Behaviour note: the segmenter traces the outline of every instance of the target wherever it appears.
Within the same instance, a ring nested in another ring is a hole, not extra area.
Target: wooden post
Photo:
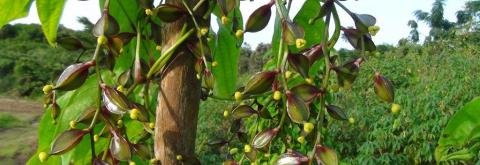
[[[154,146],[155,158],[160,161],[162,165],[189,164],[200,164],[195,155],[195,142],[199,105],[201,90],[201,83],[196,77],[196,73],[194,68],[195,58],[184,46],[180,46],[175,53],[169,66],[165,73],[161,79],[158,97],[158,104],[156,109],[155,134],[155,142]],[[180,36],[180,31],[185,23],[185,19],[166,24],[162,29],[164,46],[163,51],[169,48]],[[183,7],[182,0],[168,0],[165,2],[178,6]],[[185,0],[189,3],[195,4],[198,0]],[[182,155],[182,161],[176,159],[176,155]]]

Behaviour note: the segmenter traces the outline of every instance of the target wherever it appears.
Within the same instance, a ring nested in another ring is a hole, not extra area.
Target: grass
[[[11,113],[0,112],[0,130],[2,129],[6,129],[18,127],[21,127],[25,126],[25,123],[16,117],[10,114]]]

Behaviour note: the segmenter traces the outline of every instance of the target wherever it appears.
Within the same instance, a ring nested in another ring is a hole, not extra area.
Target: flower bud
[[[299,49],[303,48],[306,44],[306,40],[302,38],[298,38],[297,40],[296,38],[295,44],[297,49]]]
[[[149,16],[151,16],[153,13],[151,9],[145,9],[145,14]]]
[[[118,85],[120,86],[117,86],[116,90],[117,88],[117,91],[124,93],[125,91],[124,92],[124,87],[122,85]]]
[[[131,161],[130,160],[129,165],[135,165],[137,164],[133,161]]]
[[[303,144],[305,141],[305,137],[303,136],[301,136],[297,138],[297,141],[301,144]]]
[[[70,128],[74,129],[75,127],[76,129],[77,123],[75,120],[71,120],[73,121],[70,121],[69,126],[70,124]]]
[[[183,156],[181,155],[176,155],[176,160],[181,161],[183,160]]]
[[[380,29],[380,27],[378,26],[369,26],[368,29],[369,33],[373,36],[375,36],[378,32]]]
[[[236,101],[241,101],[242,99],[242,93],[238,91],[236,93],[235,91],[234,97]]]
[[[96,142],[99,140],[99,135],[97,134],[95,134],[93,138],[95,143]]]
[[[137,120],[139,115],[139,110],[135,108],[131,110],[130,113],[130,118],[134,120]]]
[[[400,110],[400,105],[398,104],[394,104],[396,103],[392,104],[391,111],[391,112],[395,114],[399,112]]]
[[[108,40],[106,36],[104,35],[102,35],[98,37],[97,40],[97,44],[102,45],[106,44]]]
[[[119,119],[121,120],[117,120],[117,125],[119,126],[123,125],[123,120]]]
[[[226,119],[229,115],[229,112],[230,111],[226,110],[223,112],[223,115]]]
[[[354,124],[355,123],[355,119],[352,117],[351,116],[348,120],[350,124]]]
[[[149,124],[149,128],[154,129],[155,127],[155,123],[151,122]]]
[[[281,99],[282,95],[280,91],[276,90],[273,94],[273,99],[277,101],[279,101]]]
[[[285,78],[287,79],[291,78],[291,77],[293,73],[290,71],[286,71],[285,74]]]
[[[201,28],[200,31],[200,35],[202,36],[206,35],[209,31],[209,29],[207,28]]]
[[[238,148],[231,148],[229,151],[230,154],[233,155],[237,153],[238,152]]]
[[[45,85],[42,89],[44,93],[44,94],[48,94],[53,90],[54,86],[49,84],[50,85]]]
[[[40,152],[38,155],[40,162],[45,162],[47,160],[48,156],[49,155],[45,152]]]
[[[218,64],[218,62],[217,61],[213,61],[211,64],[212,67],[216,67]]]
[[[303,127],[304,132],[309,133],[313,131],[314,129],[314,124],[309,122],[308,122],[304,124],[304,129]]]
[[[158,51],[161,51],[162,50],[162,46],[160,45],[156,45],[155,49]]]
[[[313,79],[310,78],[306,78],[305,80],[307,84],[313,84]]]
[[[251,146],[247,144],[247,145],[244,146],[244,152],[247,153],[251,152],[252,151],[252,147]]]
[[[243,38],[244,33],[243,30],[239,29],[235,32],[235,36],[238,38]]]
[[[222,16],[221,19],[222,24],[225,25],[229,23],[230,21],[228,17],[226,16]]]

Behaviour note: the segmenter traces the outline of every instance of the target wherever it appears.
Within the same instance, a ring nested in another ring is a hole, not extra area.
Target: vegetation
[[[299,13],[289,21],[289,14],[280,12],[282,16],[276,20],[276,29],[272,44],[260,44],[254,51],[247,45],[241,48],[242,37],[234,23],[231,28],[229,19],[243,19],[225,12],[237,13],[237,7],[219,6],[213,13],[219,16],[220,31],[214,33],[192,25],[192,31],[199,32],[198,36],[189,38],[197,43],[207,42],[212,50],[213,58],[206,54],[207,48],[189,50],[199,57],[201,70],[195,73],[203,79],[202,95],[196,132],[195,159],[187,154],[175,154],[173,162],[189,164],[247,163],[279,164],[287,160],[293,163],[321,162],[325,164],[392,164],[400,162],[407,164],[432,164],[436,163],[471,164],[479,161],[480,118],[473,116],[480,111],[479,101],[475,98],[480,91],[479,59],[478,1],[467,2],[465,9],[458,12],[457,23],[443,19],[444,0],[436,0],[430,13],[421,11],[414,12],[417,19],[428,23],[432,30],[423,45],[419,45],[418,24],[412,20],[407,23],[412,29],[408,39],[402,39],[397,46],[369,44],[371,34],[375,33],[374,18],[368,15],[352,15],[358,29],[343,29],[344,34],[355,50],[341,49],[337,51],[325,43],[335,43],[339,34],[335,30],[332,38],[306,35],[323,28],[336,18],[336,7],[343,8],[339,1],[326,1],[322,3],[307,0]],[[50,34],[45,38],[41,32],[50,32],[38,25],[6,25],[0,32],[0,77],[1,94],[9,95],[37,97],[45,91],[47,111],[40,122],[38,150],[28,164],[47,163],[54,164],[64,160],[74,160],[77,164],[101,163],[121,161],[141,164],[171,161],[166,158],[152,155],[156,129],[155,116],[159,86],[150,75],[163,74],[158,68],[158,59],[169,58],[170,54],[154,52],[147,48],[167,49],[164,44],[155,40],[153,31],[159,20],[150,20],[148,0],[143,4],[137,4],[130,10],[143,9],[137,16],[137,25],[125,25],[117,18],[122,30],[131,29],[121,35],[120,47],[115,39],[118,35],[106,35],[111,31],[101,31],[96,44],[89,31],[97,32],[106,25],[90,23],[87,19],[79,19],[87,29],[83,31],[74,31],[60,27],[58,40]],[[0,112],[0,129],[7,130],[29,126],[15,115]],[[73,71],[91,76],[86,78],[56,79],[69,64],[87,60]],[[291,59],[299,56],[304,47],[311,47],[304,52],[320,51],[325,59],[306,64],[300,59]],[[261,31],[263,18],[253,14],[246,23],[245,32]],[[0,153],[0,158],[29,152],[11,146]],[[287,11],[287,6],[272,2],[256,10],[264,16],[273,5]],[[238,51],[238,59],[224,58],[219,55],[231,50]],[[100,102],[108,103],[111,98],[117,109],[101,106]],[[303,27],[304,38],[298,38],[295,27]],[[222,71],[233,67],[235,74],[224,76]],[[61,48],[51,48],[45,44],[56,41]],[[111,6],[112,20],[120,15]],[[167,24],[170,18],[161,16],[160,24]],[[124,116],[114,115],[115,110],[126,111]],[[295,41],[281,35],[294,35]],[[281,26],[281,19],[292,27]],[[111,143],[115,143],[122,148],[112,148]],[[141,35],[151,35],[152,41]],[[54,84],[41,89],[42,84]],[[108,63],[112,56],[117,62]],[[356,35],[363,36],[355,43]],[[225,40],[226,45],[215,45]],[[94,54],[92,63],[88,54]],[[138,73],[137,68],[147,69]],[[129,107],[121,107],[124,101]],[[320,7],[328,12],[322,14]],[[85,153],[93,155],[85,158]],[[101,116],[97,123],[97,115]]]

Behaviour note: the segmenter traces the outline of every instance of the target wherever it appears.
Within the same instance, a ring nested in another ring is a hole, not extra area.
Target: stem
[[[329,49],[332,49],[335,45],[337,42],[339,38],[341,29],[340,20],[338,13],[335,6],[333,6],[332,9],[332,13],[335,25],[335,30],[332,36],[332,37],[328,43],[329,43]]]
[[[205,66],[205,68],[208,68],[203,47],[203,42],[201,36],[201,35],[202,34],[198,34],[199,31],[201,33],[201,30],[193,13],[188,6],[185,1],[186,0],[182,0],[182,2],[185,7],[191,16],[194,24],[197,30],[197,35],[199,41],[200,47],[200,51],[203,61],[203,62]],[[199,3],[201,3],[200,1]]]
[[[109,149],[108,149],[104,151],[102,158],[102,160],[105,160],[109,151]],[[109,134],[108,142],[107,143],[107,147],[110,146],[111,139],[111,135]]]
[[[101,75],[100,68],[99,64],[98,66],[99,58],[99,53],[101,49],[102,45],[99,43],[98,42],[92,59],[94,62],[95,60],[95,69],[98,79],[98,91],[96,103],[97,104],[97,108],[93,118],[91,122],[89,127],[86,129],[89,131],[90,135],[91,146],[92,154],[92,162],[95,157],[95,149],[93,135],[94,137],[94,131],[93,129],[95,125],[95,123],[99,115],[101,108],[101,96],[102,90],[100,86],[103,82]],[[108,7],[108,0],[107,0],[105,6]]]
[[[145,82],[144,91],[143,90],[144,94],[143,92],[144,98],[144,103],[146,110],[147,108],[148,113],[152,115],[150,110],[149,101],[149,87],[150,81],[147,80],[147,82]]]
[[[152,67],[150,69],[147,75],[147,79],[149,79],[161,69],[161,67],[165,65],[165,64],[170,58],[178,47],[189,37],[193,34],[194,30],[195,29],[191,29],[187,32],[176,41],[174,45],[167,50],[160,58],[156,60]]]
[[[91,154],[92,158],[92,162],[94,160],[96,156],[95,152],[94,137],[93,129],[89,131],[90,137],[91,150],[92,150]]]
[[[127,90],[125,94],[127,97],[132,91],[133,93],[133,91],[136,87],[138,84],[137,82],[134,82]]]
[[[317,131],[314,145],[312,151],[308,154],[309,160],[309,164],[312,164],[313,160],[313,157],[315,153],[315,147],[319,144],[321,144],[322,128],[324,123],[325,110],[325,105],[326,99],[325,92],[322,92],[320,96],[320,108],[316,118],[317,124],[316,129],[317,127]],[[322,85],[322,89],[327,89],[328,87],[329,77],[331,68],[329,55],[330,51],[327,47],[327,43],[329,35],[329,31],[330,15],[327,15],[325,22],[325,27],[323,39],[322,49],[324,54],[325,64],[325,72],[323,78]]]
[[[199,10],[197,9],[207,0],[201,0],[194,6],[193,11]]]

